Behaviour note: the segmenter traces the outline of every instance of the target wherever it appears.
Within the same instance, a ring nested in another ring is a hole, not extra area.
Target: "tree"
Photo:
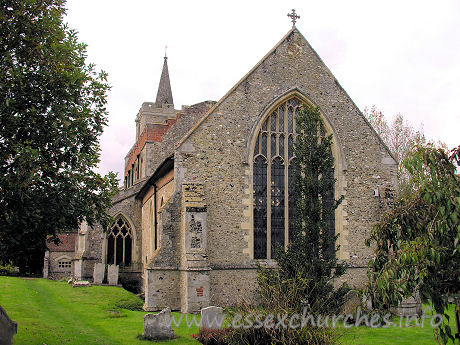
[[[423,302],[432,304],[436,312],[447,318],[448,296],[459,293],[460,277],[460,177],[457,172],[460,161],[460,146],[451,151],[450,155],[446,150],[428,145],[418,147],[406,157],[405,165],[410,177],[410,182],[414,189],[412,193],[398,200],[394,209],[384,216],[371,232],[371,237],[367,241],[368,246],[371,242],[376,243],[375,258],[370,262],[369,283],[365,292],[371,296],[375,308],[384,310],[396,305],[419,290]],[[440,328],[440,335],[444,342],[453,339],[451,330],[446,322]],[[458,305],[455,313],[458,321]]]
[[[402,114],[398,113],[397,115],[389,125],[383,113],[373,106],[370,109],[366,107],[363,112],[365,116],[389,149],[396,161],[398,165],[397,177],[398,179],[399,190],[406,192],[408,188],[407,186],[409,179],[407,171],[403,163],[407,155],[415,145],[422,145],[426,143],[426,139],[422,127],[418,130],[415,130],[404,118]]]
[[[344,287],[334,289],[333,280],[345,273],[345,266],[339,263],[336,254],[339,248],[336,244],[337,237],[333,220],[336,209],[344,197],[334,200],[334,192],[335,180],[333,171],[334,161],[331,150],[332,140],[332,135],[326,136],[322,119],[318,108],[304,105],[296,119],[297,135],[294,148],[296,169],[295,176],[296,205],[295,212],[295,224],[293,232],[289,234],[291,240],[285,252],[283,247],[278,249],[276,257],[279,267],[278,272],[264,277],[265,282],[273,283],[281,289],[281,295],[287,298],[293,309],[300,310],[307,305],[312,313],[330,313],[342,307],[344,295],[348,290]],[[301,290],[296,293],[292,293],[293,286]],[[297,298],[298,294],[304,298]]]
[[[23,271],[36,271],[41,265],[46,239],[50,238],[57,242],[57,233],[67,230],[75,230],[84,219],[91,225],[101,221],[104,226],[110,219],[106,211],[116,190],[117,182],[113,172],[103,177],[94,171],[99,161],[100,150],[98,140],[107,122],[106,95],[109,88],[105,72],[96,72],[93,65],[86,63],[86,46],[78,41],[76,32],[63,23],[65,0],[4,0],[0,6],[0,117],[1,121],[0,134],[0,261],[11,261]]]

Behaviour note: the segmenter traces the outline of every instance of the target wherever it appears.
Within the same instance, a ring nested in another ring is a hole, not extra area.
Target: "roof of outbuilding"
[[[46,242],[46,245],[49,251],[56,252],[73,252],[75,249],[75,241],[77,234],[76,232],[67,232],[56,235],[57,236],[61,242],[57,245],[53,242]]]

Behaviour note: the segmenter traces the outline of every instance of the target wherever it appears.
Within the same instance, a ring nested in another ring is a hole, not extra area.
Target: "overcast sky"
[[[108,102],[109,124],[102,137],[101,172],[116,171],[122,179],[124,158],[134,142],[135,130],[134,119],[143,101],[155,101],[166,44],[172,90],[176,109],[206,100],[218,100],[266,54],[287,32],[292,26],[287,14],[294,7],[300,16],[297,27],[310,43],[361,110],[375,104],[390,120],[399,112],[417,129],[422,123],[428,139],[441,140],[453,147],[460,144],[460,0],[421,1],[403,0],[271,1],[182,1],[174,0],[164,1],[68,0],[66,22],[79,32],[79,39],[88,45],[88,61],[108,72],[111,89]]]

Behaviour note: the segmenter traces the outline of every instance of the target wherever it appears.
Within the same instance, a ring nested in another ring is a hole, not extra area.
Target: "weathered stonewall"
[[[6,313],[6,312],[0,305],[0,345],[11,345],[13,341],[13,337],[17,332],[17,323],[11,320]]]
[[[144,330],[143,337],[147,339],[153,340],[162,339],[174,339],[174,332],[172,328],[171,315],[171,311],[169,308],[165,308],[160,312],[156,314],[146,314],[144,317]]]
[[[201,327],[199,328],[216,329],[221,329],[222,327],[224,316],[223,312],[223,308],[214,306],[212,306],[205,308],[201,309]]]
[[[93,283],[96,284],[102,284],[105,274],[105,265],[101,263],[96,263],[94,266],[93,279]]]
[[[108,268],[108,284],[111,285],[115,285],[115,287],[118,283],[119,266],[117,265],[109,265]]]

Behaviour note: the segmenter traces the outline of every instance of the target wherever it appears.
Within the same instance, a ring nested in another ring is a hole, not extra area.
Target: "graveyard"
[[[113,286],[95,286],[73,287],[65,281],[57,281],[1,276],[0,281],[0,304],[6,311],[9,317],[19,325],[12,344],[149,344],[156,343],[142,339],[143,327],[143,318],[146,312],[141,310],[143,302],[138,297],[122,288]],[[435,344],[431,327],[417,327],[413,326],[406,328],[375,329],[364,327],[338,330],[343,344],[420,344]],[[173,326],[175,339],[157,342],[164,344],[199,344],[191,335],[198,333],[198,328],[194,323],[189,329],[183,321],[179,327]],[[181,314],[173,311],[172,315],[177,321]],[[393,322],[398,323],[397,317]],[[449,313],[453,316],[453,310]],[[453,327],[453,317],[451,317]]]
[[[0,344],[192,344],[219,345],[262,344],[282,345],[393,344],[460,344],[460,159],[458,106],[460,42],[457,38],[460,6],[412,5],[394,12],[394,6],[330,5],[299,4],[303,10],[286,12],[274,4],[256,5],[212,2],[212,6],[179,1],[163,2],[141,1],[135,5],[105,1],[37,0],[7,0],[0,7],[0,285]],[[156,47],[170,41],[172,50]],[[413,7],[425,9],[415,16]]]

